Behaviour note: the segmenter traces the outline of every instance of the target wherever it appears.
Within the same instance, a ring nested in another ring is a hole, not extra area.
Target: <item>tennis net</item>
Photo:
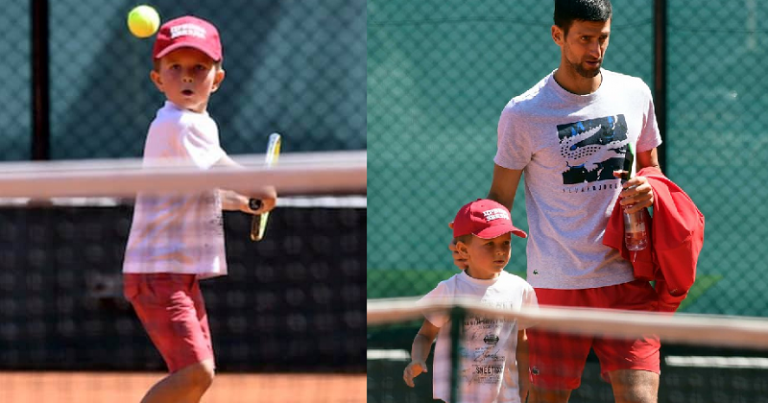
[[[428,372],[416,377],[414,389],[406,386],[402,378],[404,369],[409,362],[411,345],[426,313],[441,311],[452,316],[454,322],[464,322],[455,318],[489,319],[513,321],[542,330],[558,332],[574,337],[623,339],[651,335],[658,336],[662,342],[659,402],[768,402],[768,383],[764,376],[768,363],[768,319],[711,315],[643,313],[628,311],[554,308],[542,307],[512,312],[486,306],[470,300],[460,300],[426,303],[413,299],[382,299],[367,301],[368,339],[368,402],[414,402],[427,401],[433,396],[434,346],[427,362]],[[570,402],[614,402],[614,397],[610,384],[601,380],[600,363],[592,351],[587,359],[580,385],[571,395]],[[460,396],[457,402],[467,402],[470,397],[461,398],[461,389],[452,381],[452,391]],[[459,379],[463,376],[478,380],[470,374],[453,372],[452,380]],[[458,339],[465,343],[469,336],[462,333]],[[567,357],[548,357],[558,363]],[[464,355],[462,343],[458,350],[457,357]],[[451,366],[449,359],[436,365]]]
[[[62,402],[136,401],[167,372],[164,363],[123,294],[122,267],[137,193],[160,198],[181,198],[222,188],[245,193],[266,185],[275,185],[279,195],[277,207],[272,213],[264,240],[250,241],[251,216],[234,210],[223,213],[228,275],[201,281],[217,365],[217,376],[202,402],[243,402],[268,401],[324,403],[365,401],[364,339],[366,184],[366,157],[364,152],[283,154],[277,167],[266,168],[263,155],[235,156],[244,168],[212,168],[206,171],[175,162],[143,168],[139,160],[101,160],[0,164],[0,401],[27,402],[51,401]]]

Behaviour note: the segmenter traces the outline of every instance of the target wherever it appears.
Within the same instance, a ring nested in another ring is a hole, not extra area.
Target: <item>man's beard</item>
[[[585,78],[594,78],[600,73],[600,69],[602,64],[601,62],[595,69],[585,69],[581,63],[569,63],[572,68],[580,75]]]

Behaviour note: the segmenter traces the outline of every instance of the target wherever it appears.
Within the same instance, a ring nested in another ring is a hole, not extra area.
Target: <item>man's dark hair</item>
[[[569,28],[575,20],[603,22],[612,18],[612,8],[610,0],[555,0],[554,15],[554,24],[562,29],[566,36]]]

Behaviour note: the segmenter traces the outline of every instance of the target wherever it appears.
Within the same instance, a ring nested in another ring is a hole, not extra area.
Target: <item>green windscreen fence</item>
[[[270,132],[282,132],[286,152],[366,149],[365,82],[366,34],[365,2],[350,0],[311,1],[235,0],[224,3],[207,0],[157,0],[149,3],[159,12],[162,22],[185,15],[194,15],[209,20],[219,29],[224,52],[225,79],[219,91],[212,95],[208,110],[219,125],[222,145],[230,154],[262,153]],[[140,39],[131,35],[126,24],[127,13],[140,2],[125,0],[48,0],[49,88],[44,88],[50,95],[50,155],[52,159],[124,158],[141,156],[147,128],[165,99],[148,77],[152,64],[151,52],[155,37]],[[0,115],[3,131],[0,137],[0,161],[29,159],[32,139],[31,1],[0,0],[4,12],[0,16],[1,48],[7,59],[0,68],[6,83],[0,95],[4,108]]]
[[[452,234],[447,226],[460,206],[488,193],[496,147],[496,127],[501,110],[512,97],[522,93],[558,66],[560,54],[550,35],[553,2],[536,0],[506,1],[368,1],[368,143],[369,147],[368,298],[422,295],[456,271],[447,247]],[[762,133],[768,100],[762,66],[768,64],[767,3],[751,0],[734,2],[688,1],[668,1],[667,128],[662,135],[666,145],[665,173],[690,195],[707,219],[705,242],[699,261],[697,282],[680,310],[686,312],[761,316],[768,312],[768,282],[764,275],[768,251],[762,244],[768,235],[765,180],[768,176],[762,167],[768,160],[768,137]],[[654,1],[615,0],[611,37],[604,68],[642,78],[651,88],[654,80]],[[525,240],[514,239],[511,262],[506,270],[525,275]],[[527,230],[523,189],[521,185],[512,214],[515,223]]]
[[[342,0],[323,1],[322,6],[313,1],[227,1],[226,5],[204,0],[189,1],[159,0],[152,3],[164,21],[187,14],[195,15],[213,22],[220,31],[224,54],[224,66],[227,76],[219,91],[212,96],[208,110],[219,124],[222,146],[231,154],[263,152],[268,134],[276,130],[284,135],[285,152],[365,149],[365,2]],[[136,3],[131,1],[51,1],[51,36],[52,134],[52,158],[79,158],[140,156],[147,128],[164,99],[149,80],[153,38],[142,40],[131,36],[125,25],[126,14]],[[88,25],[71,15],[90,15]]]
[[[768,105],[764,67],[768,61],[768,27],[765,20],[768,15],[768,3],[754,0],[720,3],[700,1],[671,1],[669,6],[668,131],[666,135],[668,156],[667,171],[690,195],[707,218],[705,245],[699,261],[697,282],[712,286],[701,292],[701,296],[687,308],[688,312],[759,316],[768,316],[768,281],[764,274],[767,268],[768,250],[764,246],[768,233],[768,208],[764,207],[768,190],[762,185],[768,177],[763,167],[768,161],[768,136],[761,130],[768,125],[768,118],[764,113]]]
[[[0,64],[0,74],[3,78],[3,89],[0,93],[0,102],[3,106],[0,119],[0,160],[7,161],[28,160],[31,156],[32,112],[31,61],[32,43],[29,34],[31,29],[30,12],[30,2],[23,1],[1,0],[2,10],[0,14],[0,45],[0,51],[4,56],[4,62]]]

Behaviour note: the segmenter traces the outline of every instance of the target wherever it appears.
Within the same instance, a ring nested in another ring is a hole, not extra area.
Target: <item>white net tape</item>
[[[371,326],[402,322],[415,319],[423,319],[424,312],[438,310],[445,311],[455,306],[464,308],[473,313],[519,320],[540,328],[573,333],[622,337],[631,337],[649,334],[657,335],[665,342],[707,346],[721,346],[768,349],[768,318],[739,317],[710,315],[657,313],[583,308],[576,309],[541,307],[534,309],[515,311],[504,310],[483,305],[473,300],[457,298],[449,300],[429,303],[418,302],[418,299],[384,299],[367,301],[367,324]]]
[[[289,195],[344,194],[365,193],[367,181],[366,164],[366,151],[348,151],[343,152],[283,154],[280,158],[280,163],[274,167],[265,167],[263,155],[249,155],[235,158],[244,168],[216,167],[205,170],[179,163],[167,162],[143,168],[140,160],[104,160],[10,163],[0,164],[0,200],[11,201],[15,198],[44,199],[60,197],[133,197],[137,193],[194,192],[217,188],[246,192],[265,186],[275,186],[281,196]]]

